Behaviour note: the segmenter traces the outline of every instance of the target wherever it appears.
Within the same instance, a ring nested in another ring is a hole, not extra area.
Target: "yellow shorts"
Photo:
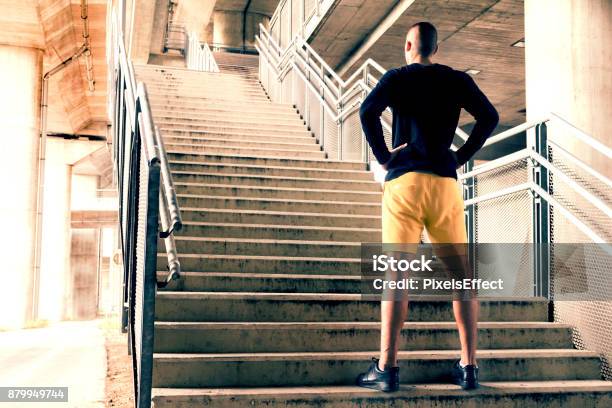
[[[399,177],[384,183],[384,189],[382,209],[382,242],[400,244],[419,244],[424,227],[431,243],[439,243],[458,244],[467,242],[467,235],[465,223],[464,204],[460,188],[455,179],[429,174],[414,172],[409,172]]]

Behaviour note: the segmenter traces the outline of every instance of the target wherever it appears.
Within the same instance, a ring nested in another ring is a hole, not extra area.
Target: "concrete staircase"
[[[400,359],[403,386],[398,393],[385,394],[352,386],[357,373],[365,369],[378,348],[379,303],[362,300],[358,292],[360,243],[380,240],[381,189],[362,163],[329,161],[292,106],[270,102],[257,80],[257,69],[250,64],[236,65],[235,58],[215,74],[152,66],[137,67],[138,79],[147,82],[156,122],[164,137],[186,227],[176,237],[184,278],[156,295],[156,313],[153,403],[155,407],[323,406],[344,407],[421,406],[425,407],[488,406],[505,407],[612,406],[612,383],[600,381],[600,362],[597,354],[572,348],[570,326],[548,322],[547,302],[534,300],[482,301],[479,361],[484,385],[478,391],[466,392],[447,382],[446,376],[459,349],[450,303],[437,301],[412,302]],[[161,241],[158,269],[165,272],[166,261]]]

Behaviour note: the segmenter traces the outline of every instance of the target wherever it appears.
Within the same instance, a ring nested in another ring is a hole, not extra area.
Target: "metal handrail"
[[[312,49],[310,45],[297,35],[283,51],[264,26],[260,24],[260,35],[256,37],[256,47],[259,53],[265,55],[268,59],[272,59],[276,64],[271,66],[280,79],[293,68],[302,76],[306,83],[310,82],[305,79],[305,75],[294,62],[290,62],[291,57],[302,63],[310,75],[315,75],[327,95],[331,95],[328,105],[337,106],[342,104],[355,92],[363,91],[370,92],[372,88],[362,79],[365,75],[366,78],[373,77],[369,70],[370,66],[384,76],[386,70],[375,61],[369,58],[346,81],[342,80],[332,68]],[[300,54],[299,49],[305,49],[307,56],[315,59],[321,66],[312,66],[310,59]],[[332,114],[336,120],[346,117],[349,113],[344,110]],[[331,88],[325,80],[332,77],[338,84],[335,88]],[[463,140],[467,139],[465,132],[457,128],[456,135]],[[392,125],[381,118],[382,126],[390,131]],[[363,100],[359,99],[356,103],[360,104]],[[266,43],[274,49],[266,47]],[[322,70],[325,75],[320,75]]]
[[[169,219],[162,220],[170,227],[161,233],[163,239],[168,234],[182,230],[182,220],[176,192],[167,159],[166,152],[163,142],[158,130],[155,127],[150,106],[147,97],[145,102],[141,105],[143,115],[145,116],[145,130],[144,134],[147,147],[145,150],[148,155],[155,155],[160,161],[163,160],[161,171],[162,173],[162,183],[161,188],[169,206]],[[127,118],[134,118],[137,112],[136,101],[141,97],[147,93],[145,84],[141,82],[135,87],[136,82],[135,78],[133,65],[128,62],[127,55],[124,46],[122,33],[118,33],[118,49],[119,59],[118,64],[122,67],[121,71],[127,74],[125,80],[128,95],[132,95],[132,98],[126,98],[127,114]],[[132,131],[136,124],[131,122]],[[162,219],[166,217],[163,213]]]
[[[557,150],[567,157],[569,157],[573,164],[579,167],[584,171],[588,173],[593,177],[597,179],[609,188],[612,188],[612,180],[603,175],[582,161],[576,156],[570,152],[565,148],[554,141],[549,139],[549,144],[554,146]]]
[[[219,72],[219,69],[213,53],[207,43],[201,43],[198,38],[198,34],[195,32],[188,32],[185,38],[186,60],[186,65],[188,69],[204,72]]]
[[[109,94],[113,132],[115,178],[119,193],[119,212],[120,244],[124,260],[124,282],[122,318],[122,329],[128,332],[133,364],[135,403],[137,408],[149,408],[151,403],[153,352],[153,338],[155,314],[155,294],[157,289],[180,277],[180,266],[173,234],[182,229],[182,219],[162,137],[155,124],[145,84],[136,80],[133,66],[126,53],[124,40],[114,8],[111,17],[111,47],[108,58],[110,88],[115,90]],[[163,238],[168,260],[168,275],[162,282],[157,281],[158,240]]]
[[[550,117],[555,120],[555,122],[560,124],[571,131],[576,138],[582,142],[588,145],[608,158],[612,158],[612,149],[597,140],[583,131],[579,129],[573,125],[557,113],[551,112]]]
[[[473,177],[487,173],[516,162],[529,158],[539,165],[547,169],[552,174],[557,176],[574,190],[578,194],[588,201],[610,218],[612,218],[612,209],[601,200],[581,186],[580,184],[573,180],[557,167],[540,155],[531,149],[526,148],[521,150],[491,161],[477,167],[471,171],[461,174],[457,177],[460,181],[469,179]]]

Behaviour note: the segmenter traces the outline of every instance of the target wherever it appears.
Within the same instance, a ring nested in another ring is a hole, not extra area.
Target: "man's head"
[[[410,27],[407,33],[405,47],[405,54],[407,65],[415,62],[428,61],[431,56],[437,52],[437,30],[430,22],[419,22]]]

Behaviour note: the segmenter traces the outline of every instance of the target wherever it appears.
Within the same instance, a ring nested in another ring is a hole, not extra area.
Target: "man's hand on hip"
[[[395,148],[390,151],[390,158],[385,163],[381,165],[384,170],[388,170],[388,166],[394,159],[399,153],[402,150],[407,147],[407,143],[405,143]]]

